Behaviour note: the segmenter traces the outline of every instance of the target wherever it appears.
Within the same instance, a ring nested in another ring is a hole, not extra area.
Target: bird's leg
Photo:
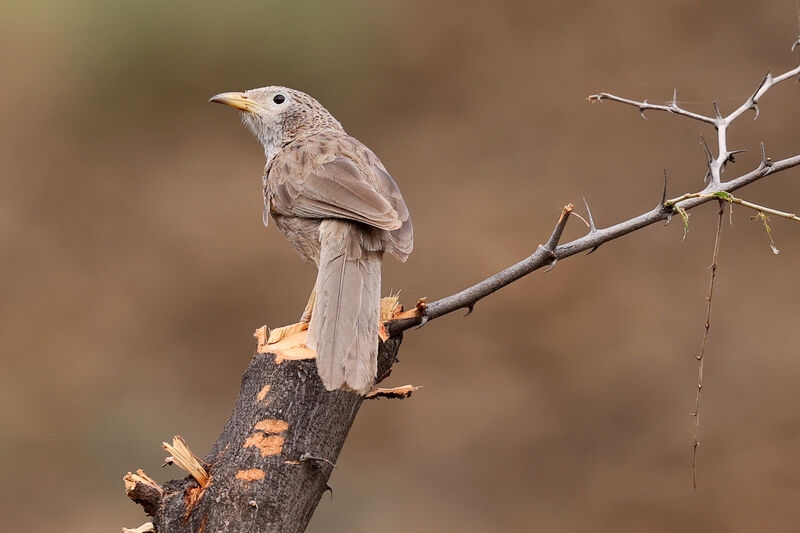
[[[316,285],[311,293],[307,304],[303,313],[301,317],[300,322],[304,323],[308,323],[310,322],[316,298]]]

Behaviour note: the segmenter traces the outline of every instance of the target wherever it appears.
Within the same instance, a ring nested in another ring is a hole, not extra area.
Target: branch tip
[[[543,248],[548,252],[552,254],[559,242],[562,232],[566,225],[569,215],[574,211],[574,204],[570,203],[563,207],[561,214],[550,238]]]

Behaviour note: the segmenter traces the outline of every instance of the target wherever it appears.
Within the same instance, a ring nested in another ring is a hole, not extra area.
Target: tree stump
[[[170,448],[176,463],[196,474],[167,482],[162,488],[141,471],[125,476],[126,491],[151,516],[154,530],[161,533],[272,532],[304,532],[321,497],[328,487],[327,483],[344,442],[364,397],[349,391],[326,391],[318,376],[312,351],[310,358],[277,349],[266,353],[274,344],[264,344],[264,338],[243,377],[240,392],[232,413],[221,434],[204,461],[200,462],[186,449],[189,459],[181,458]],[[379,380],[388,374],[395,359],[403,337],[399,334],[380,343],[378,366]]]

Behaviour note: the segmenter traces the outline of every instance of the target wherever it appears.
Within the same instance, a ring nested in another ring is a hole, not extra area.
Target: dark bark
[[[286,360],[276,365],[274,354],[256,354],[243,376],[241,389],[231,416],[205,460],[210,479],[204,489],[192,476],[165,483],[162,496],[157,491],[138,486],[128,493],[151,514],[156,531],[160,533],[243,532],[301,532],[305,530],[322,495],[349,430],[363,400],[362,396],[350,392],[325,390],[317,374],[314,360]],[[395,359],[403,336],[396,336],[381,344],[379,355],[379,376],[385,376]]]

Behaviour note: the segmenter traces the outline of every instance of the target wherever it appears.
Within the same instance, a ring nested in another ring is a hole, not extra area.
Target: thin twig
[[[712,302],[716,276],[720,243],[721,231],[723,223],[724,203],[720,199],[719,204],[718,219],[712,261],[710,268],[711,273],[708,294],[706,298],[707,302],[706,316],[704,326],[704,331],[700,351],[696,357],[698,364],[698,374],[695,410],[691,414],[694,418],[694,428],[692,448],[692,463],[691,461],[693,491],[696,490],[696,467],[697,449],[699,445],[700,413],[701,397],[703,384],[704,368],[704,358],[706,350],[710,327],[710,320],[712,308]]]
[[[800,217],[794,214],[780,211],[764,206],[756,204],[728,195],[729,197],[725,199],[729,202],[744,206],[762,213],[766,213],[798,222],[800,222]]]
[[[754,210],[795,221],[800,223],[800,218],[796,214],[784,212],[744,200],[724,191],[720,191],[712,194],[697,193],[685,194],[677,198],[664,202],[667,207],[673,207],[680,202],[686,199],[703,197],[708,198],[716,198],[747,207]]]

